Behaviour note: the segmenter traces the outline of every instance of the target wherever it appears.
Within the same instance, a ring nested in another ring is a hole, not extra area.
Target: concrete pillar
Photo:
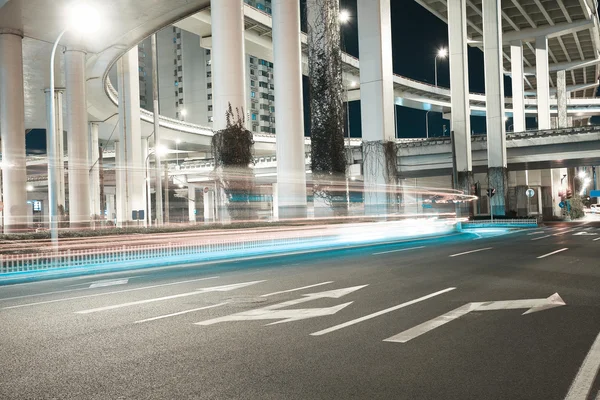
[[[120,164],[124,169],[122,185],[124,191],[123,198],[125,202],[123,210],[124,214],[124,221],[132,221],[132,211],[145,210],[144,183],[144,169],[142,157],[139,91],[139,73],[138,50],[136,46],[127,53],[117,63],[119,87],[119,139],[122,152]]]
[[[144,215],[143,224],[145,227],[148,226],[149,216],[151,212],[151,203],[148,198],[148,189],[149,187],[148,180],[150,176],[150,172],[146,169],[148,168],[146,161],[148,159],[149,149],[149,137],[145,137],[141,139],[141,162],[142,174],[144,178],[142,189],[142,194]]]
[[[277,137],[277,175],[279,207],[278,213],[284,218],[305,218],[307,214],[307,206],[304,140],[304,125],[302,79],[302,59],[300,35],[300,8],[298,2],[286,0],[273,0],[273,38],[275,98]]]
[[[532,198],[528,198],[528,203],[529,211],[530,215],[540,215],[542,212],[542,200],[541,195],[542,179],[542,175],[541,170],[529,170],[528,173],[528,189],[533,189],[535,194]]]
[[[211,190],[207,191],[204,191],[203,197],[204,207],[204,223],[210,223],[214,222],[215,218],[215,192]]]
[[[517,216],[522,217],[529,215],[529,203],[526,194],[528,187],[528,171],[516,171],[516,192]]]
[[[486,96],[486,114],[488,161],[488,178],[489,186],[497,191],[491,202],[493,215],[506,215],[506,200],[508,192],[507,177],[506,135],[505,130],[503,58],[502,53],[502,36],[501,3],[497,0],[483,0],[484,52]]]
[[[544,218],[551,218],[554,214],[553,204],[554,202],[553,175],[553,170],[549,169],[541,170],[541,194],[540,198],[541,202],[541,211]]]
[[[195,223],[196,221],[196,187],[192,185],[188,185],[188,208],[189,222],[191,223]]]
[[[570,127],[569,126],[567,111],[567,104],[568,94],[566,88],[566,70],[557,71],[557,92],[558,124],[558,128],[562,129]]]
[[[513,132],[524,132],[526,129],[526,118],[524,100],[524,84],[523,61],[523,49],[521,41],[513,41],[511,44],[511,63],[512,85],[512,96],[513,118]]]
[[[85,52],[73,50],[66,50],[65,56],[66,109],[66,123],[68,139],[68,154],[69,160],[68,164],[69,210],[70,227],[88,227],[90,222],[90,191],[88,145],[88,122],[85,71]]]
[[[468,35],[467,28],[466,0],[448,0],[448,9],[449,51],[451,100],[451,130],[454,134],[454,147],[456,159],[456,189],[461,190],[465,193],[469,192],[472,180],[471,130],[470,123],[469,84],[467,42]]]
[[[89,162],[90,168],[90,186],[89,190],[90,194],[90,206],[91,214],[95,216],[102,216],[100,196],[100,173],[99,156],[98,123],[90,123],[90,127],[89,154],[90,158]]]
[[[115,151],[115,203],[116,225],[121,228],[130,218],[127,214],[125,193],[126,195],[126,179],[124,153],[122,144],[118,141],[114,141]]]
[[[64,131],[63,108],[63,99],[64,89],[56,89],[54,94],[55,108],[55,126],[52,135],[48,134],[52,128],[47,125],[47,141],[53,136],[55,141],[56,157],[56,165],[57,195],[57,207],[62,207],[64,211],[66,202],[65,191],[65,177],[64,156],[65,152],[64,147]],[[49,110],[50,94],[50,89],[45,90],[47,110]],[[49,143],[47,142],[47,149],[49,147]]]
[[[114,221],[116,216],[115,199],[115,195],[111,193],[106,195],[106,199],[107,215],[107,220]]]
[[[226,113],[230,103],[234,113],[234,118],[237,118],[236,107],[246,122],[245,111],[246,97],[245,93],[246,83],[244,25],[243,0],[211,0],[212,36],[212,75],[214,130],[217,131],[226,128]]]
[[[364,146],[364,158],[363,169],[365,192],[364,204],[366,214],[385,214],[390,203],[389,186],[396,187],[395,176],[388,176],[387,162],[396,163],[395,151],[392,160],[387,160],[389,156],[384,149],[384,143],[395,141],[395,112],[394,108],[392,44],[390,2],[386,0],[358,0],[358,15],[359,49],[362,58],[368,61],[363,64],[360,70],[361,104],[361,118]]]
[[[0,125],[2,160],[2,193],[4,220],[4,232],[9,233],[18,231],[26,225],[26,208],[27,204],[25,142],[23,68],[22,45],[22,33],[18,31],[0,29]]]
[[[536,37],[535,45],[536,63],[537,98],[538,118],[538,129],[542,130],[551,129],[550,110],[549,70],[548,53],[548,40],[546,36]]]

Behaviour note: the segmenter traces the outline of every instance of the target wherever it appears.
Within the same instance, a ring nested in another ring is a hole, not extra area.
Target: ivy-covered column
[[[397,169],[397,155],[395,141],[394,105],[391,24],[390,2],[386,0],[358,0],[359,51],[363,62],[360,69],[363,152],[364,202],[366,215],[385,215],[395,202],[398,176]]]
[[[335,208],[339,203],[345,210],[345,186],[346,158],[344,152],[344,116],[342,70],[340,43],[339,8],[338,0],[307,0],[307,6],[310,95],[311,125],[311,166],[313,174],[315,211],[318,215],[319,204]]]

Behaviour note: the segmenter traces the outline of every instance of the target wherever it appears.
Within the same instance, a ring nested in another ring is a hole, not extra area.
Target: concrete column
[[[524,100],[524,84],[523,61],[523,49],[521,41],[513,41],[511,44],[511,63],[512,85],[513,126],[513,132],[524,132],[526,129],[526,118]]]
[[[63,109],[63,99],[64,89],[56,89],[54,94],[55,108],[55,125],[53,134],[51,135],[47,133],[46,137],[47,141],[47,148],[49,148],[48,140],[53,137],[55,141],[56,157],[56,175],[58,192],[57,190],[57,207],[65,207],[66,200],[65,197],[65,186],[64,149],[64,132]],[[47,110],[49,110],[49,103],[51,98],[49,89],[45,90],[46,98]],[[52,128],[47,125],[47,132],[50,132]]]
[[[465,193],[469,192],[473,178],[472,171],[471,138],[469,91],[468,58],[467,47],[467,27],[466,0],[448,0],[449,59],[450,69],[451,105],[452,109],[451,118],[451,129],[454,133],[454,145],[456,160],[456,174],[457,178],[456,189],[461,190]]]
[[[189,222],[191,223],[195,223],[196,221],[196,187],[192,185],[188,185],[188,208]]]
[[[203,196],[204,204],[204,223],[210,223],[214,222],[215,218],[215,192],[211,190],[204,192]]]
[[[537,37],[535,43],[536,65],[537,96],[538,118],[538,129],[542,130],[551,129],[550,110],[549,70],[548,53],[548,41],[547,37],[543,36],[541,37]]]
[[[212,36],[212,67],[213,113],[214,118],[213,129],[217,131],[226,128],[226,120],[225,115],[230,103],[233,109],[234,116],[237,120],[236,107],[240,113],[246,122],[245,112],[246,97],[245,93],[246,83],[244,25],[243,0],[211,0]]]
[[[567,104],[568,94],[566,88],[566,70],[561,70],[557,72],[557,94],[558,116],[558,128],[568,128],[569,126],[567,111]]]
[[[139,73],[138,50],[136,46],[127,53],[117,63],[119,87],[119,139],[122,152],[121,165],[124,169],[123,179],[124,199],[125,203],[123,211],[125,215],[123,221],[132,221],[132,211],[145,210],[144,186],[144,169],[142,157],[139,91]]]
[[[142,192],[143,204],[144,216],[143,223],[145,227],[148,226],[149,215],[151,211],[151,205],[149,200],[148,202],[148,187],[149,189],[148,181],[150,178],[150,171],[147,170],[148,166],[146,162],[144,162],[148,159],[149,149],[149,137],[145,137],[141,139],[141,163],[142,173],[144,177],[144,182],[142,186]]]
[[[529,210],[530,215],[540,215],[542,212],[542,200],[541,196],[542,178],[542,170],[529,170],[528,173],[528,189],[533,189],[535,193],[532,198],[528,198],[528,202]]]
[[[554,208],[553,210],[554,203],[553,172],[550,168],[545,170],[541,170],[541,194],[540,198],[541,202],[541,211],[544,218],[548,218],[554,216]]]
[[[88,227],[90,222],[90,190],[88,147],[88,122],[85,71],[85,53],[80,51],[66,50],[65,58],[66,106],[67,106],[66,121],[68,140],[68,152],[69,160],[68,164],[69,206],[69,218],[71,227]]]
[[[129,217],[126,212],[126,203],[125,192],[126,194],[125,167],[124,153],[122,147],[122,144],[118,141],[114,141],[115,151],[115,189],[116,193],[115,198],[116,227],[122,227],[124,222],[128,221]]]
[[[395,177],[388,175],[386,165],[390,162],[396,163],[395,154],[392,160],[387,160],[388,156],[384,149],[384,142],[395,141],[395,135],[392,46],[390,1],[385,0],[358,0],[358,15],[359,49],[362,58],[368,61],[363,64],[360,70],[362,128],[364,145],[364,170],[365,200],[365,214],[376,214],[385,213],[390,202],[387,194],[388,185],[396,186]]]
[[[0,125],[2,160],[2,192],[4,220],[4,232],[9,233],[18,231],[26,225],[26,209],[27,203],[26,178],[24,104],[22,41],[22,32],[0,29]]]
[[[95,216],[100,216],[102,215],[100,203],[100,173],[99,156],[98,123],[90,123],[90,127],[89,154],[90,158],[89,162],[90,168],[90,186],[89,190],[90,194],[90,206],[91,214]]]
[[[488,161],[488,181],[490,187],[496,189],[496,194],[491,200],[492,211],[493,215],[506,215],[506,199],[508,194],[506,145],[504,101],[504,76],[503,71],[501,3],[497,0],[483,0],[484,52],[486,95],[486,114]]]
[[[111,193],[106,195],[107,218],[107,220],[114,221],[115,217],[115,211],[116,213],[115,206],[115,195]]]
[[[529,215],[529,203],[526,194],[528,187],[528,171],[516,171],[516,190],[517,216],[522,217]]]
[[[273,10],[273,42],[274,64],[275,98],[277,137],[277,175],[279,206],[279,214],[284,218],[305,218],[307,214],[307,204],[304,143],[304,127],[302,77],[302,59],[300,35],[300,8],[298,2],[286,0],[274,0],[272,4]]]

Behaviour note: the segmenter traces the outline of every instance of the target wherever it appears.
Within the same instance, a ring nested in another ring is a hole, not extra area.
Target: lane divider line
[[[416,247],[401,249],[393,250],[380,252],[372,253],[372,255],[389,254],[387,253],[402,252],[411,250],[422,249],[426,247],[427,246],[418,246],[420,247]]]
[[[542,259],[568,250],[568,248],[562,248],[564,249],[557,250],[547,254],[537,257],[538,259]]]
[[[455,254],[448,256],[451,257],[456,257],[469,254],[474,253],[485,251],[493,249],[493,247],[486,247],[488,248],[483,248],[469,251]]]
[[[455,287],[451,287],[446,289],[432,293],[428,295],[403,303],[399,305],[382,310],[359,318],[310,334],[312,336],[319,336],[327,334],[359,323],[382,315],[399,309],[404,308],[417,303],[437,296],[454,290],[457,288]]]
[[[565,400],[586,400],[591,390],[597,375],[600,368],[600,334],[598,334],[575,378],[571,385],[571,386]]]
[[[154,321],[166,318],[173,317],[186,314],[188,313],[209,309],[214,308],[225,305],[231,303],[229,302],[222,302],[224,303],[220,303],[212,305],[183,311],[165,315],[163,315],[142,320],[136,321],[133,323],[137,324]]]
[[[537,237],[533,239],[531,239],[531,241],[535,241],[551,237],[553,235],[545,235],[547,236]]]
[[[281,291],[266,294],[259,296],[262,297],[268,297],[280,294],[293,292],[320,286],[333,283],[335,281],[326,281],[328,282],[323,282],[307,286]]]

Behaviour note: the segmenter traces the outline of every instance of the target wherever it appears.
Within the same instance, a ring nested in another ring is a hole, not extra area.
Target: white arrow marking
[[[195,291],[168,296],[137,301],[108,306],[74,312],[78,314],[87,314],[111,310],[138,305],[173,299],[197,295],[212,292],[223,292],[230,291],[260,283],[265,281],[254,281],[250,282],[247,282],[235,284],[213,287],[199,289]]]
[[[229,302],[224,302],[218,304],[192,309],[166,315],[163,315],[146,319],[142,320],[135,321],[136,324],[142,323],[149,322],[166,318],[182,315],[193,312],[209,309],[219,307],[231,303]]]
[[[259,297],[269,297],[275,295],[297,291],[320,286],[333,283],[333,281],[326,281],[328,282],[324,282],[307,286],[292,289],[281,291],[271,293],[262,295]]]
[[[327,308],[298,309],[280,310],[283,308],[294,306],[303,303],[323,298],[332,298],[336,299],[363,288],[369,285],[363,285],[352,287],[334,290],[319,293],[307,294],[302,298],[296,299],[257,309],[242,312],[223,317],[202,321],[195,324],[206,326],[222,322],[239,321],[264,320],[271,320],[275,319],[282,320],[267,325],[271,325],[334,314],[351,304],[350,302]]]
[[[585,400],[587,399],[599,370],[600,366],[600,334],[599,334],[586,357],[577,375],[570,388],[565,400]],[[598,394],[597,400],[600,398],[600,391]]]
[[[565,301],[556,293],[546,299],[532,299],[503,301],[481,302],[469,303],[447,313],[384,340],[388,342],[394,342],[405,343],[413,339],[474,311],[488,311],[514,309],[529,309],[523,315],[565,305]]]
[[[89,287],[90,289],[104,287],[123,285],[127,284],[129,280],[128,278],[124,278],[126,279],[111,280],[105,281],[101,281],[94,283],[92,283]]]

